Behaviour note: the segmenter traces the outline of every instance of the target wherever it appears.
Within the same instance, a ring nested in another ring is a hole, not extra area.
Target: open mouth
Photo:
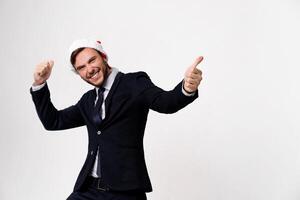
[[[97,71],[99,72],[95,72],[91,77],[88,78],[94,80],[98,78],[99,76],[100,71]]]

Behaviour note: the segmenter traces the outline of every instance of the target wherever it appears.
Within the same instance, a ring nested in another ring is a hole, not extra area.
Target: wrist
[[[197,90],[193,91],[189,88],[186,88],[185,84],[183,84],[183,89],[186,93],[191,94],[192,94]]]
[[[37,91],[43,88],[46,84],[46,82],[43,83],[39,85],[32,85],[31,89],[32,89],[33,92]]]
[[[45,82],[46,81],[41,82],[43,81],[37,82],[39,81],[34,81],[32,85],[33,86],[39,86],[44,84]]]

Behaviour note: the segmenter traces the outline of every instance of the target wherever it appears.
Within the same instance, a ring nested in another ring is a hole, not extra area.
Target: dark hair
[[[74,68],[74,66],[76,57],[81,51],[85,49],[84,47],[80,48],[79,48],[72,52],[70,59],[70,61]]]
[[[70,58],[70,61],[73,66],[73,68],[75,63],[76,57],[77,55],[87,47],[81,47],[83,48],[79,48],[73,51]],[[99,51],[95,49],[98,53],[103,59],[107,59],[107,56]]]

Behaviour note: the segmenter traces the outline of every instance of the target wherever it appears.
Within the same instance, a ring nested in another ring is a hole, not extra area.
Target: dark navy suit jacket
[[[143,140],[148,113],[150,109],[163,113],[173,113],[184,107],[198,97],[198,90],[193,97],[185,96],[182,92],[182,81],[172,91],[165,91],[154,85],[148,76],[145,72],[140,72],[124,74],[119,71],[105,101],[105,110],[106,116],[99,127],[93,123],[91,114],[94,107],[94,102],[96,97],[96,93],[95,89],[86,92],[80,99],[77,104],[62,110],[57,110],[50,101],[50,93],[47,85],[41,89],[34,92],[31,90],[32,97],[39,117],[46,130],[62,130],[86,125],[88,132],[89,140],[87,157],[78,177],[74,188],[74,192],[82,189],[85,179],[91,172],[95,159],[98,146],[99,148],[102,180],[109,189],[118,191],[137,190],[148,192],[152,191],[152,187],[150,181],[147,170],[144,157]],[[101,130],[101,135],[96,133]]]

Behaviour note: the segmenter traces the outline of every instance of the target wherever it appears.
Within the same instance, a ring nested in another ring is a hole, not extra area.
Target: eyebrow
[[[88,61],[89,64],[92,60],[96,59],[96,56],[92,56]]]

